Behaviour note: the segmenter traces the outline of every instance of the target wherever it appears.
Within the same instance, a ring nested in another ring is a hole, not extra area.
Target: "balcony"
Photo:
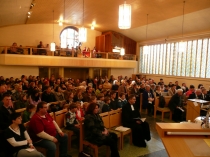
[[[31,66],[48,66],[69,67],[101,67],[112,68],[110,67],[119,68],[136,68],[137,66],[136,55],[129,55],[129,54],[122,56],[118,53],[99,52],[95,53],[91,52],[86,52],[78,53],[73,51],[73,52],[68,49],[57,49],[53,52],[49,51],[49,49],[30,47],[25,47],[17,48],[17,50],[15,53],[11,53],[9,48],[11,47],[7,46],[0,46],[0,65],[10,65]]]

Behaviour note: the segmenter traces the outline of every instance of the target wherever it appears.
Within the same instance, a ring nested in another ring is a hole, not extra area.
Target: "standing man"
[[[47,149],[47,157],[55,157],[56,149],[56,143],[59,142],[59,147],[60,157],[72,157],[69,155],[67,155],[68,137],[67,135],[63,133],[57,124],[53,119],[47,112],[47,103],[42,101],[43,102],[38,103],[36,112],[32,118],[31,118],[29,126],[29,132],[31,137],[33,141],[35,146],[43,147],[43,148]]]

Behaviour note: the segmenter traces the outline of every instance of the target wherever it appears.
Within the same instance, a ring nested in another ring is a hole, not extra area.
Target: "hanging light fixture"
[[[118,27],[121,29],[129,29],[131,26],[131,6],[130,4],[126,4],[126,0],[124,3],[125,4],[120,5],[119,8],[119,16]]]
[[[55,51],[55,43],[56,42],[52,42],[51,45],[50,49],[51,51]],[[54,41],[54,9],[53,11],[53,41]]]
[[[83,27],[79,28],[79,41],[82,42],[86,42],[87,38],[87,30],[84,26],[84,0],[83,1]]]
[[[148,54],[148,46],[146,44],[143,48],[143,52],[144,54]],[[148,13],[147,15],[147,19],[146,32],[146,39],[147,41],[147,37],[148,25]]]
[[[186,48],[185,42],[181,41],[180,43],[179,41],[179,52],[184,52],[184,51]],[[183,13],[182,26],[182,39],[183,41],[184,27],[184,15],[185,5],[185,1],[183,1]]]

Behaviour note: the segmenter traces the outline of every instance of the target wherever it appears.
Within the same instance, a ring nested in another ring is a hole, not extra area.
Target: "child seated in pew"
[[[111,111],[112,110],[109,105],[111,101],[110,97],[105,97],[104,100],[105,103],[102,108],[102,113]]]
[[[30,121],[31,117],[34,115],[36,108],[36,106],[31,104],[27,105],[26,109],[23,113],[22,118],[22,123],[26,123],[26,122]]]
[[[70,103],[69,110],[66,114],[65,117],[66,122],[66,126],[65,129],[70,130],[72,130],[79,140],[80,129],[79,131],[80,126],[76,118],[76,113],[78,109],[78,105],[76,103],[72,103],[71,105]]]
[[[87,108],[89,104],[88,102],[84,102],[82,108],[84,115],[85,117],[87,109]]]
[[[103,93],[99,93],[97,97],[98,101],[97,99],[97,103],[99,106],[99,113],[98,111],[99,115],[102,111],[103,105],[105,104],[104,99],[104,94]]]
[[[80,121],[84,120],[84,114],[81,106],[81,102],[77,101],[79,102],[76,102],[77,108],[76,114],[76,118],[79,122]]]
[[[122,108],[127,102],[126,98],[125,97],[125,93],[121,92],[123,93],[120,93],[118,100],[118,108]]]

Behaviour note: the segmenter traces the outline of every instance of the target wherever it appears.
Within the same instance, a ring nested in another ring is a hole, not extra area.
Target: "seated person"
[[[103,121],[99,115],[98,112],[99,107],[98,104],[94,103],[92,103],[88,106],[84,122],[85,139],[90,142],[99,146],[104,145],[110,146],[111,153],[111,157],[119,157],[119,154],[117,146],[117,135],[114,133],[108,131],[105,127]]]
[[[104,101],[105,103],[102,108],[102,113],[111,111],[112,110],[109,105],[111,101],[110,98],[111,97],[105,97]]]
[[[152,91],[151,93],[150,86],[148,85],[146,85],[145,90],[142,96],[143,98],[143,108],[147,108],[148,110],[148,115],[151,115],[149,116],[153,115],[154,109],[154,96]]]
[[[34,89],[32,93],[29,97],[29,100],[30,104],[35,105],[33,106],[37,106],[38,103],[41,102],[40,92],[37,88],[35,91]]]
[[[22,123],[21,113],[12,113],[11,116],[12,124],[4,131],[5,137],[8,143],[8,147],[7,149],[9,154],[8,154],[9,156],[22,157],[44,157],[44,155],[37,151],[34,147],[32,141],[29,136],[25,128],[21,123]],[[25,149],[30,148],[34,150],[30,152]]]
[[[156,85],[156,89],[154,93],[155,97],[158,97],[162,95],[161,90],[161,89],[160,85]]]
[[[3,98],[2,102],[3,104],[0,108],[0,130],[5,130],[11,123],[10,114],[14,113],[16,111],[13,109],[13,105],[11,99],[11,95],[7,93],[5,93],[3,94]]]
[[[37,52],[39,55],[46,55],[47,53],[46,49],[44,49],[45,48],[41,40],[39,45],[37,45],[37,48],[40,48],[40,49],[37,49]],[[41,49],[42,48],[42,49]]]
[[[70,157],[68,154],[67,156],[68,137],[67,135],[63,133],[57,124],[53,119],[47,112],[47,107],[48,109],[47,103],[42,101],[37,106],[36,112],[33,116],[30,121],[29,128],[29,133],[33,141],[35,146],[43,147],[43,148],[47,149],[47,156],[45,157],[55,157],[56,149],[56,145],[55,143],[59,142],[59,149],[60,157]]]
[[[81,103],[78,101],[77,103],[76,101],[77,109],[76,114],[76,118],[79,122],[80,121],[84,119],[84,115],[83,111],[81,107]]]
[[[174,84],[172,84],[170,89],[168,91],[168,96],[172,96],[176,94],[176,85]]]
[[[57,102],[59,102],[60,108],[63,108],[66,103],[66,101],[64,97],[64,92],[63,94],[62,90],[60,86],[56,86],[54,94]]]
[[[127,101],[125,97],[125,93],[120,93],[118,101],[118,108],[122,108],[126,103],[127,105]]]
[[[17,54],[18,52],[17,53],[18,47],[16,42],[14,42],[10,48],[10,54]]]
[[[109,105],[112,110],[114,110],[118,109],[118,99],[116,99],[116,92],[115,91],[111,91],[110,96],[111,100],[110,105]]]
[[[97,96],[97,100],[98,98],[97,103],[99,106],[99,115],[102,111],[103,105],[105,104],[104,99],[104,94],[103,93],[99,93]]]
[[[24,92],[22,89],[22,85],[18,85],[15,87],[15,91],[12,95],[12,100],[15,101],[19,100],[20,99],[20,95],[25,93]]]
[[[27,108],[26,107],[29,103],[27,99],[26,94],[21,94],[19,100],[14,103],[14,108],[15,110],[23,108]]]
[[[195,93],[190,94],[188,99],[203,99],[203,98],[202,94],[201,89],[197,89],[196,88]]]
[[[128,102],[127,104],[123,106],[122,111],[122,123],[124,127],[126,127],[131,128],[132,132],[132,136],[133,142],[134,145],[140,147],[146,147],[146,145],[145,140],[149,141],[151,139],[150,132],[149,124],[146,122],[141,121],[141,117],[138,109],[135,104],[136,99],[135,95],[130,95],[128,98]]]
[[[66,125],[65,129],[70,130],[71,130],[75,133],[78,138],[79,138],[80,130],[79,131],[80,126],[77,121],[76,118],[76,112],[78,109],[77,110],[77,105],[76,103],[72,103],[71,105],[70,103],[69,109],[68,113],[67,111],[65,118],[66,116]]]
[[[25,123],[29,121],[30,121],[31,117],[34,115],[36,108],[36,106],[32,104],[28,104],[25,111],[23,113],[22,118],[22,122]]]
[[[183,103],[182,99],[183,91],[182,89],[178,89],[176,94],[172,96],[169,102],[168,106],[172,113],[173,113],[173,117],[172,117],[175,122],[179,122],[185,120],[185,116],[184,112]]]
[[[185,93],[188,98],[189,96],[189,95],[195,92],[195,88],[194,85],[190,85],[190,89]]]
[[[51,88],[50,86],[47,86],[46,89],[42,94],[42,101],[43,101],[47,102],[50,106],[49,105],[49,110],[53,112],[57,111],[61,109],[59,105],[59,103],[56,99],[54,94],[52,93]]]

